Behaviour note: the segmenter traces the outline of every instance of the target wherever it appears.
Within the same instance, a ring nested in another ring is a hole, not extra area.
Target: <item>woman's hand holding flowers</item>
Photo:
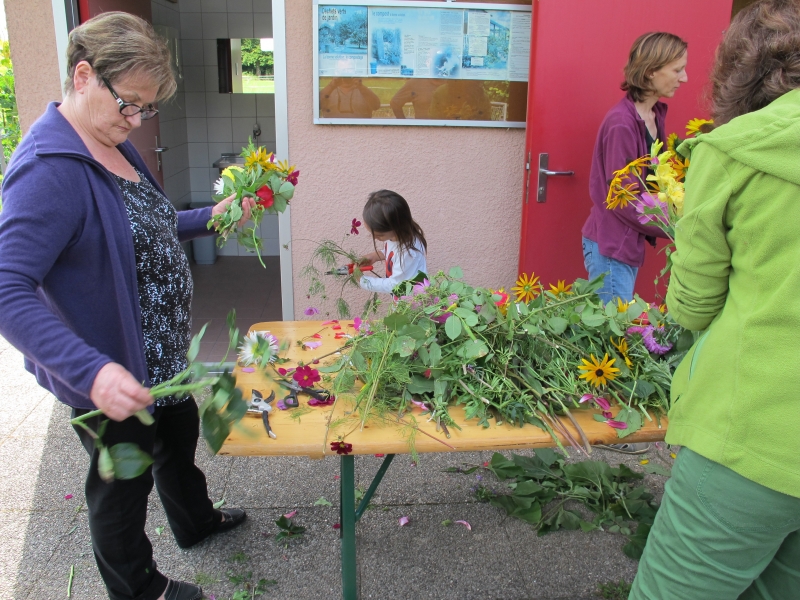
[[[237,223],[237,227],[243,227],[250,218],[252,209],[255,207],[256,203],[252,197],[243,197],[241,202],[242,218]],[[229,206],[236,197],[235,193],[217,203],[212,209],[212,217],[223,214],[227,211]],[[219,228],[219,223],[215,225]]]

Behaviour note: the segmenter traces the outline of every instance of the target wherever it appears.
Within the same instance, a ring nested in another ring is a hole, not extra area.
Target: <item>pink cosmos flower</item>
[[[404,516],[399,519],[399,526],[404,526],[408,524],[410,520],[409,517],[405,516]]]
[[[305,349],[312,350],[318,348],[322,345],[322,341],[305,341],[303,344],[305,348]]]
[[[292,378],[302,387],[312,387],[316,382],[320,381],[321,377],[316,369],[306,366],[298,366]]]
[[[610,419],[606,421],[606,424],[611,427],[617,429],[627,429],[627,424],[623,422]]]
[[[352,220],[351,227],[351,232],[349,232],[353,235],[359,235],[359,231],[358,229],[362,224],[357,218],[353,218]]]
[[[412,294],[415,296],[421,294],[426,293],[428,287],[430,287],[430,281],[426,278],[421,282],[415,284],[412,289]]]
[[[666,203],[658,199],[658,197],[651,194],[645,193],[641,195],[641,201],[636,204],[636,210],[639,222],[643,224],[647,224],[651,222],[661,222],[665,224],[669,222],[668,209]],[[647,213],[648,210],[658,210],[658,214]]]
[[[309,307],[304,310],[304,314],[307,316],[313,316],[319,314],[319,310],[315,307]]]

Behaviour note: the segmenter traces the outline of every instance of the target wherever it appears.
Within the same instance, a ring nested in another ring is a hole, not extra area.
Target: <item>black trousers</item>
[[[179,546],[186,547],[197,543],[212,533],[219,519],[208,496],[205,475],[195,464],[195,453],[199,435],[199,420],[197,406],[193,398],[178,404],[154,408],[154,425],[144,426],[135,416],[119,422],[109,420],[102,442],[108,447],[121,442],[134,443],[154,458],[154,464],[138,478],[107,483],[99,477],[97,465],[99,454],[91,437],[81,427],[74,427],[91,458],[85,489],[92,543],[97,564],[111,600],[157,600],[166,588],[168,579],[158,571],[152,555],[152,546],[144,531],[148,499],[154,482],[174,536]],[[97,432],[98,421],[107,417],[97,417],[86,423]],[[87,410],[73,409],[73,418],[85,414]]]

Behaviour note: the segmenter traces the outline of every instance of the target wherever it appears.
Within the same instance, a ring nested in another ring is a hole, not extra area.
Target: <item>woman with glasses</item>
[[[0,219],[0,334],[25,354],[25,365],[43,386],[71,408],[73,417],[98,408],[105,414],[104,444],[134,443],[154,458],[154,465],[137,478],[104,482],[98,474],[99,449],[83,429],[75,428],[91,459],[85,489],[92,542],[98,567],[112,600],[185,600],[202,598],[200,587],[168,579],[158,571],[144,528],[149,494],[154,482],[178,545],[185,548],[240,524],[247,515],[240,509],[215,510],[208,496],[205,477],[194,461],[199,431],[198,409],[192,396],[153,399],[147,388],[171,378],[185,368],[191,328],[192,277],[180,242],[209,233],[206,225],[233,197],[211,208],[177,213],[127,137],[142,121],[157,115],[156,102],[172,96],[176,89],[167,46],[145,21],[126,13],[110,11],[72,30],[68,47],[68,72],[63,103],[51,103],[16,150],[3,183],[3,209]],[[133,414],[152,405],[154,424],[146,427]]]

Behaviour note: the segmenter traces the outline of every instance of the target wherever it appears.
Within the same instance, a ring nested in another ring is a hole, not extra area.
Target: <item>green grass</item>
[[[274,94],[274,80],[262,80],[255,76],[251,75],[243,75],[243,93],[263,93]]]
[[[631,584],[621,579],[619,582],[615,582],[599,583],[597,593],[598,597],[607,600],[627,600],[631,590]]]

